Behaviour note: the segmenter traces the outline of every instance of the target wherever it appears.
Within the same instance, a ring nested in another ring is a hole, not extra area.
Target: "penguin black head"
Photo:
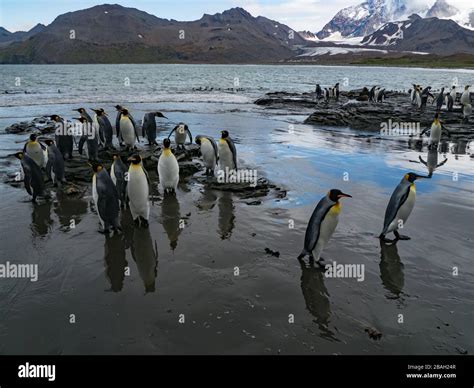
[[[162,112],[157,111],[155,113],[154,111],[154,116],[157,117],[163,118],[167,119],[168,118],[161,113]]]
[[[114,161],[120,159],[120,155],[118,153],[114,153],[113,155],[112,153],[112,157]]]
[[[196,144],[201,145],[201,136],[199,135],[197,136],[196,136],[195,140]]]
[[[103,108],[95,109],[91,108],[91,110],[95,112],[98,116],[106,115],[106,114]]]
[[[61,121],[61,117],[55,114],[53,115],[51,115],[50,118],[52,120],[56,122],[57,122]]]
[[[31,141],[36,141],[37,137],[37,135],[35,134],[31,134],[29,138]]]
[[[410,172],[406,174],[405,173],[404,179],[410,182],[410,183],[414,183],[417,179],[423,178],[427,178],[424,176],[422,176],[415,173]]]
[[[115,108],[117,111],[121,111],[122,110],[122,106],[120,105],[116,105]]]
[[[466,85],[465,88],[465,90],[468,90],[469,89],[471,85]]]
[[[45,139],[45,144],[49,146],[54,145],[54,141],[51,139],[47,139],[46,141]]]
[[[439,119],[440,113],[438,112],[435,113],[434,121],[438,121]]]
[[[343,193],[341,190],[337,189],[333,189],[329,191],[328,194],[329,199],[333,201],[334,202],[338,202],[340,198],[346,197],[351,198],[352,198],[352,196],[348,194]]]
[[[166,138],[165,138],[163,142],[164,149],[165,147],[166,149],[170,147],[171,144],[170,139]]]
[[[224,139],[229,137],[229,132],[227,130],[223,130],[222,132],[221,130],[221,138]]]
[[[143,159],[139,156],[141,155],[135,154],[137,155],[132,155],[132,156],[128,158],[128,161],[135,165],[140,164],[142,160]]]
[[[85,109],[83,108],[79,108],[77,109],[73,109],[73,111],[76,111],[82,114],[83,113],[85,113]]]
[[[24,156],[24,153],[20,151],[18,153],[17,151],[14,155],[17,159],[22,160]]]
[[[122,107],[121,112],[124,116],[128,116],[129,114],[129,113],[128,109],[124,108],[123,109]]]
[[[102,164],[94,161],[88,161],[88,163],[92,168],[95,173],[96,173],[100,172],[103,168]]]

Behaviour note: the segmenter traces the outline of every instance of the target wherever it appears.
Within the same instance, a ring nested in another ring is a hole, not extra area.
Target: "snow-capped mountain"
[[[429,10],[426,15],[426,17],[430,17],[447,18],[457,14],[460,12],[457,8],[449,4],[448,4],[446,0],[437,0]]]
[[[390,50],[420,52],[451,54],[456,53],[469,53],[474,54],[474,31],[464,28],[452,20],[440,19],[435,17],[429,18],[422,18],[414,13],[406,20],[394,22],[388,22],[373,33],[365,37],[361,43],[363,46],[380,47],[382,46]]]
[[[319,39],[325,39],[335,34],[339,34],[343,37],[361,37],[372,33],[385,23],[391,21],[398,20],[411,14],[416,13],[424,15],[428,12],[430,6],[420,6],[415,2],[408,0],[368,0],[358,5],[348,7],[343,9],[336,14],[331,21],[324,26],[323,29],[316,34]]]

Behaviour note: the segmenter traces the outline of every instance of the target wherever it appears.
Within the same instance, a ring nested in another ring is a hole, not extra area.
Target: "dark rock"
[[[367,334],[368,332],[369,338],[370,338],[374,340],[380,340],[382,336],[382,333],[381,333],[377,330],[374,328],[368,327],[364,330]]]
[[[265,249],[265,253],[275,257],[279,257],[280,256],[280,252],[271,250],[272,249],[266,248]]]

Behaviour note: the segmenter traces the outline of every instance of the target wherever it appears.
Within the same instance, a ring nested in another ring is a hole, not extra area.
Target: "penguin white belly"
[[[176,190],[179,180],[179,165],[174,155],[173,155],[170,150],[168,155],[164,153],[161,155],[158,164],[158,173],[161,185],[163,189],[172,189]]]
[[[27,145],[26,150],[26,152],[30,158],[34,160],[36,164],[40,167],[44,167],[45,155],[43,149],[42,149],[40,144],[35,142],[35,143],[31,144],[31,143]]]
[[[183,129],[180,128],[175,131],[175,143],[180,145],[184,145],[186,140],[186,131]]]
[[[404,226],[406,222],[414,207],[416,196],[416,191],[414,185],[411,185],[408,197],[404,203],[399,209],[395,218],[389,226],[387,233],[394,232],[392,231],[398,230],[400,225]]]
[[[232,151],[230,149],[227,143],[224,139],[223,141],[219,141],[218,147],[219,155],[219,166],[221,170],[225,170],[227,168],[230,170],[236,169],[234,167]]]
[[[135,135],[135,131],[132,123],[129,118],[125,117],[122,117],[120,121],[120,130],[121,136],[125,145],[129,147],[133,147],[135,144],[136,139]]]
[[[431,126],[430,135],[430,142],[433,143],[439,143],[441,136],[442,129],[440,124],[434,124]]]
[[[472,105],[470,104],[464,104],[463,109],[463,116],[465,117],[469,117],[471,115],[472,111]]]
[[[326,215],[321,223],[319,233],[319,237],[316,245],[312,252],[315,260],[318,261],[323,250],[332,236],[337,226],[339,218],[338,216],[339,212],[339,209],[334,209],[333,210],[334,206]]]
[[[116,186],[117,179],[116,178],[114,168],[114,164],[116,163],[113,163],[111,167],[111,178],[115,186]]]
[[[127,188],[127,192],[129,200],[130,209],[134,220],[139,216],[140,216],[148,220],[150,211],[148,198],[149,194],[149,190],[148,183],[145,173],[143,171],[141,166],[132,165],[129,170],[129,177]]]
[[[416,95],[416,104],[420,109],[421,105],[421,96],[418,92]]]
[[[466,91],[465,90],[461,96],[460,101],[460,102],[462,105],[465,104],[469,104],[470,102],[470,93]]]
[[[96,180],[96,174],[93,175],[92,194],[94,203],[97,214],[99,218],[99,220],[103,228],[104,228],[104,222],[101,217],[99,213],[98,204],[98,196]]]
[[[201,140],[201,153],[203,157],[204,165],[205,163],[206,168],[214,169],[216,163],[215,152],[213,147],[209,140]]]

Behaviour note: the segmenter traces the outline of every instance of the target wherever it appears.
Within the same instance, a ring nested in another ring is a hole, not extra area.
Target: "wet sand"
[[[473,317],[474,303],[472,254],[473,206],[473,162],[462,146],[462,154],[445,153],[449,161],[429,180],[417,182],[417,203],[404,231],[412,240],[381,247],[378,238],[389,197],[406,170],[427,173],[417,156],[426,157],[426,147],[421,152],[408,148],[406,139],[376,139],[365,133],[321,128],[301,124],[307,114],[287,116],[281,111],[221,112],[185,112],[186,106],[163,107],[172,122],[184,120],[195,134],[216,135],[214,128],[225,128],[235,135],[240,162],[288,191],[287,199],[264,198],[261,205],[251,206],[234,194],[212,190],[194,180],[181,182],[176,199],[159,197],[152,206],[149,230],[133,228],[128,211],[122,215],[123,236],[108,239],[97,232],[100,223],[92,210],[89,190],[84,198],[58,197],[38,205],[31,204],[25,191],[1,184],[1,258],[6,261],[39,264],[39,281],[0,279],[0,354],[456,354],[474,351]],[[321,271],[308,267],[302,268],[296,258],[301,249],[307,222],[318,200],[331,188],[339,188],[355,197],[344,201],[339,225],[323,256],[328,262],[365,264],[365,280],[325,278]],[[10,153],[19,137],[2,135],[2,153]],[[372,327],[382,333],[380,341],[370,339],[365,330]],[[15,160],[1,160],[5,173],[15,170]],[[132,111],[151,109],[149,104],[130,105]],[[72,108],[67,105],[54,107],[63,115]],[[279,258],[265,253],[265,247],[280,253]],[[452,276],[453,266],[459,266],[459,277]],[[68,226],[72,217],[77,225],[72,231]],[[75,314],[76,324],[69,323],[70,314]],[[452,181],[453,172],[459,173],[459,181]],[[185,323],[179,323],[180,314],[184,314]],[[179,228],[179,220],[184,220],[184,229]],[[405,323],[397,323],[402,313]],[[348,171],[349,181],[342,179]],[[241,274],[233,275],[237,266]],[[129,276],[123,274],[129,266]]]

